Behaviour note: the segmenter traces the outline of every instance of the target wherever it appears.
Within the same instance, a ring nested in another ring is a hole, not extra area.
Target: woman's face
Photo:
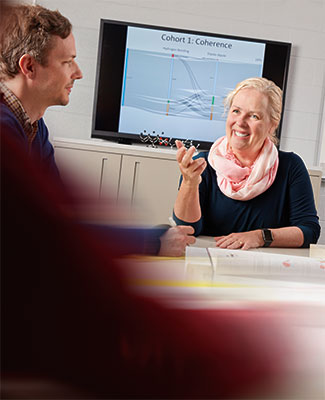
[[[226,124],[226,133],[228,142],[235,155],[239,154],[247,158],[251,157],[253,162],[263,145],[265,140],[274,130],[276,125],[271,121],[268,108],[268,99],[266,95],[253,88],[247,88],[239,91],[233,99],[232,105],[228,113]]]

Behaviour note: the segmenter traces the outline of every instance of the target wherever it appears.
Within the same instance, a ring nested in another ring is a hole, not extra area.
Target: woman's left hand
[[[264,243],[261,230],[256,230],[252,231],[236,233],[232,233],[226,236],[215,237],[216,245],[217,247],[231,249],[240,249],[247,250],[251,248],[255,248],[262,247]]]

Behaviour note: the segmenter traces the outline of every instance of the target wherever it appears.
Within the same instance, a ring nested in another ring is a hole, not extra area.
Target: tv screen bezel
[[[283,91],[283,105],[281,119],[276,133],[280,143],[286,93],[291,51],[292,44],[288,42],[277,41],[232,35],[228,35],[211,32],[206,32],[163,26],[151,25],[139,23],[107,19],[101,19],[98,46],[95,87],[93,104],[92,125],[91,138],[96,138],[126,144],[142,144],[139,134],[120,132],[110,129],[97,129],[96,126],[99,112],[98,107],[99,103],[99,98],[103,94],[100,90],[102,69],[104,69],[104,61],[110,65],[111,61],[103,60],[103,54],[105,45],[104,30],[109,25],[120,25],[125,31],[125,36],[128,27],[134,27],[158,30],[164,30],[170,32],[189,34],[225,39],[262,43],[266,45],[262,76],[275,82]],[[107,119],[118,128],[119,121],[120,103],[122,92],[122,79],[124,67],[124,61],[125,47],[123,50],[120,43],[116,44],[121,47],[114,50],[123,51],[123,64],[120,71],[121,77],[120,81],[114,80],[111,85],[119,86],[115,88],[116,96],[119,94],[119,98],[113,98],[113,112],[105,112]],[[271,68],[271,64],[267,61],[278,56],[281,51],[281,59],[283,72],[282,76],[274,76],[275,72]],[[199,145],[201,150],[208,150],[213,142],[192,139],[195,146]],[[149,134],[155,134],[152,132],[146,132]],[[158,130],[157,134],[161,133]],[[106,88],[105,91],[110,90]]]

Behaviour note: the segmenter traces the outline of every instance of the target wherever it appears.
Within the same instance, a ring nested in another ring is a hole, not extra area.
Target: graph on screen
[[[128,37],[125,55],[124,69],[119,126],[119,131],[138,133],[142,130],[153,131],[158,127],[166,136],[186,139],[193,136],[193,129],[200,129],[204,126],[204,140],[213,141],[218,137],[224,135],[225,129],[225,119],[223,101],[228,92],[234,88],[239,81],[254,76],[262,76],[263,62],[265,45],[260,43],[239,43],[229,40],[224,48],[211,49],[206,38],[202,46],[199,38],[192,35],[183,35],[183,40],[171,46],[170,42],[166,44],[164,38],[176,38],[163,31],[155,31],[155,36],[151,33],[146,39],[149,30],[130,28],[128,32]]]

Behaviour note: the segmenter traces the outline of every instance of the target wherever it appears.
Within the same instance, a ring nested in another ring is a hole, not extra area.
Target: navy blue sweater
[[[316,243],[320,234],[320,226],[314,202],[313,192],[308,172],[301,158],[294,153],[279,151],[279,166],[275,180],[269,189],[257,197],[247,201],[234,200],[224,195],[220,190],[217,183],[215,170],[208,164],[202,175],[202,181],[199,187],[200,201],[202,216],[200,220],[194,223],[188,223],[177,218],[174,213],[174,218],[177,224],[193,225],[195,231],[195,235],[220,236],[236,232],[242,232],[265,228],[276,228],[294,226],[300,227],[304,235],[304,242],[302,247],[308,247],[310,243]],[[208,152],[198,154],[195,158],[202,157],[207,160]]]
[[[27,137],[23,129],[21,124],[4,102],[0,101],[0,130],[11,136],[21,146],[29,153],[35,163],[36,163],[46,172],[58,177],[59,173],[54,158],[54,150],[49,140],[49,135],[48,130],[42,117],[38,122],[38,131],[29,150]]]

